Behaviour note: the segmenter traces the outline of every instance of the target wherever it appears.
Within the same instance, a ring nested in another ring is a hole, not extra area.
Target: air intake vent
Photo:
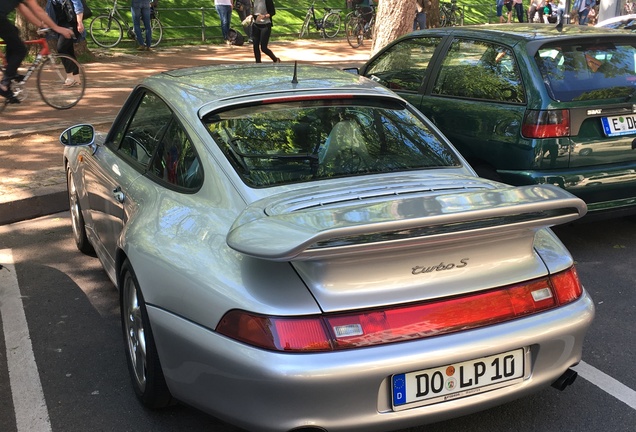
[[[362,188],[331,190],[327,193],[304,194],[293,199],[275,203],[266,208],[266,214],[272,216],[330,206],[337,207],[341,205],[346,205],[363,200],[371,205],[375,201],[384,201],[389,197],[404,198],[417,195],[422,196],[433,194],[437,195],[445,193],[470,192],[485,189],[485,184],[481,182],[466,182],[464,178],[462,182],[447,181],[429,184],[424,187],[421,183],[387,184]]]

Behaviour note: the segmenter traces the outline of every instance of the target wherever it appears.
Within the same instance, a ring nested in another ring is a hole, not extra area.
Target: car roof
[[[481,25],[448,27],[428,29],[413,32],[403,37],[406,38],[418,35],[445,35],[449,34],[465,35],[469,35],[473,37],[482,37],[511,44],[521,41],[537,41],[555,39],[563,40],[567,38],[589,37],[593,36],[610,35],[616,36],[616,31],[609,29],[590,26],[568,25],[564,25],[561,29],[557,29],[556,25],[539,23],[531,24],[503,24]]]
[[[198,110],[201,116],[223,106],[275,97],[301,97],[305,95],[354,95],[388,97],[402,100],[399,96],[382,86],[366,78],[334,68],[290,63],[288,64],[225,64],[173,70],[154,75],[144,80],[141,84],[158,92],[168,101],[186,100],[189,106]]]

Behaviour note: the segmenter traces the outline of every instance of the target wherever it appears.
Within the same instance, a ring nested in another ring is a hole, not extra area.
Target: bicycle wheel
[[[370,21],[367,27],[365,34],[365,38],[370,40],[373,39],[374,35],[375,20],[375,16],[373,16]]]
[[[76,105],[84,94],[86,83],[86,79],[83,67],[77,61],[71,57],[66,55],[57,54],[51,55],[42,62],[38,69],[37,78],[37,88],[40,95],[46,104],[57,109],[67,109]],[[70,86],[65,86],[65,82],[67,75],[64,64],[68,65],[72,64],[78,68],[79,74],[79,81],[76,85]]]
[[[123,36],[123,31],[122,24],[115,18],[108,15],[101,15],[94,18],[91,22],[89,28],[89,32],[93,41],[98,45],[105,48],[111,48],[116,46],[121,40]]]
[[[323,22],[323,29],[324,35],[328,38],[334,38],[339,33],[341,24],[341,19],[339,13],[330,12],[324,17]]]
[[[311,17],[312,16],[308,13],[306,16],[299,33],[299,38],[301,38],[305,36],[305,35],[309,35],[309,25]]]
[[[439,17],[439,23],[440,27],[445,27],[449,25],[449,22],[446,11],[442,10],[440,10]]]
[[[155,18],[151,19],[152,38],[151,47],[155,47],[161,42],[163,35],[163,30],[162,25],[159,19],[157,18]],[[144,34],[144,32],[142,29],[142,34]]]
[[[348,43],[354,48],[358,48],[362,44],[363,36],[363,25],[361,21],[358,16],[352,16],[351,19],[345,22],[345,31]]]
[[[456,12],[455,11],[451,11],[448,17],[447,24],[449,26],[457,26],[458,21]]]

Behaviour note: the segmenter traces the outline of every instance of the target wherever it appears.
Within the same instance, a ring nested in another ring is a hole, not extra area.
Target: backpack
[[[228,39],[231,43],[232,45],[241,46],[244,44],[244,36],[239,32],[234,29],[230,28],[228,34]]]
[[[92,11],[85,0],[81,0],[84,12],[83,13],[83,20],[91,18],[93,16],[93,12]]]
[[[61,13],[65,16],[68,22],[73,22],[76,18],[76,13],[73,6],[71,0],[63,0],[58,4],[58,8],[56,8],[56,14]],[[90,19],[93,15],[92,11],[86,2],[86,0],[81,0],[84,11],[83,14],[83,19]]]

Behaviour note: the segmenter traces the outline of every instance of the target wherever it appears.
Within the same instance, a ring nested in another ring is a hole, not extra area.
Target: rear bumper
[[[514,185],[543,184],[552,184],[563,188],[586,202],[589,213],[612,212],[621,212],[627,214],[636,214],[636,163],[627,163],[612,165],[600,165],[573,169],[553,170],[498,170],[502,182]]]
[[[330,431],[370,431],[391,430],[443,420],[477,411],[516,399],[549,385],[569,368],[580,361],[584,336],[594,316],[594,305],[585,291],[583,297],[573,303],[555,310],[500,325],[429,339],[346,351],[315,354],[288,354],[264,351],[238,343],[160,309],[148,307],[150,319],[168,385],[175,398],[224,420],[253,431],[285,431],[304,426],[322,427]],[[530,366],[525,380],[512,386],[433,405],[398,411],[392,411],[390,378],[393,374],[419,370],[482,357],[514,349],[527,347]]]

